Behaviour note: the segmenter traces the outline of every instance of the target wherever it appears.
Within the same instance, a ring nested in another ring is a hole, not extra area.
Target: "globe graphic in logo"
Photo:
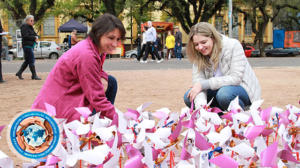
[[[23,156],[27,158],[36,159],[44,157],[51,153],[55,148],[58,142],[59,138],[59,131],[58,126],[53,118],[45,113],[37,111],[31,111],[21,115],[16,119],[12,125],[10,132],[10,137],[12,145],[17,152]]]
[[[45,129],[38,125],[34,124],[29,126],[24,130],[22,131],[23,133],[24,138],[26,143],[31,146],[36,147],[40,146],[41,145],[45,142],[46,135],[45,133]]]

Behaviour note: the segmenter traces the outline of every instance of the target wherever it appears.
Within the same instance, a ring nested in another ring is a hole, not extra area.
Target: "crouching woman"
[[[69,50],[61,56],[47,78],[40,92],[32,105],[32,109],[40,109],[45,110],[45,103],[51,104],[56,108],[57,118],[64,118],[68,121],[76,120],[80,118],[80,114],[74,109],[77,107],[87,107],[97,112],[101,112],[101,116],[105,116],[112,119],[115,113],[114,105],[117,89],[117,84],[116,79],[103,71],[103,65],[107,54],[112,54],[112,53],[125,37],[125,29],[121,21],[116,17],[110,14],[104,14],[95,20],[89,33],[87,38],[83,40]]]
[[[230,102],[238,96],[240,106],[244,109],[248,106],[250,106],[253,101],[260,99],[261,91],[258,80],[245,55],[242,47],[239,41],[220,34],[211,24],[204,22],[200,22],[192,27],[189,35],[189,39],[186,52],[190,61],[193,65],[193,81],[193,86],[184,94],[184,101],[186,105],[190,107],[193,100],[196,108],[196,109],[205,104],[212,99],[211,107],[218,107],[222,110],[227,110]]]

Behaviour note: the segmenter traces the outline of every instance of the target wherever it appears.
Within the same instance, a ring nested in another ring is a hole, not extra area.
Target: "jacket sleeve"
[[[95,55],[94,57],[88,57],[90,58],[82,57],[78,59],[80,59],[77,67],[77,73],[79,77],[79,81],[85,96],[91,105],[97,112],[101,112],[101,115],[113,119],[115,112],[114,106],[107,100],[102,83],[101,82],[101,76],[104,72],[102,71],[100,59],[97,59]]]
[[[203,71],[198,72],[198,67],[194,64],[193,63],[192,73],[192,77],[193,75],[192,80],[193,84],[200,82],[201,84],[203,81],[207,81],[207,79],[205,79],[205,76]],[[206,90],[201,91],[197,96],[196,96],[194,101],[195,105],[195,109],[199,109],[202,105],[203,106],[207,104],[207,95]]]
[[[100,73],[102,78],[104,78],[107,82],[108,80],[108,75],[105,71],[101,71]]]
[[[197,65],[193,64],[192,73],[192,82],[193,84],[204,81],[205,79],[206,81],[205,76],[203,71],[198,71],[198,69]]]
[[[231,46],[227,49],[222,52],[223,56],[223,62],[221,66],[229,66],[229,71],[225,74],[222,75],[224,76],[217,77],[213,77],[209,79],[209,84],[210,88],[214,90],[219,88],[223,86],[234,85],[239,85],[242,81],[244,74],[247,61],[245,56],[244,51],[240,43],[236,40],[231,40],[232,43],[226,44]]]
[[[26,41],[35,41],[36,37],[33,35],[31,35],[30,31],[28,26],[22,26],[21,29],[22,39]]]

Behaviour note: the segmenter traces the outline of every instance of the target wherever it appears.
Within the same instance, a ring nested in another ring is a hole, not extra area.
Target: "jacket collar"
[[[106,53],[100,54],[99,52],[99,48],[95,45],[90,37],[88,37],[87,40],[89,45],[91,46],[92,50],[95,54],[95,55],[99,56],[99,57],[102,61],[103,63],[106,57]]]

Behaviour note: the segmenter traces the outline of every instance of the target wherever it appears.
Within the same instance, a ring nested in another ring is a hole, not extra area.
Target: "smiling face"
[[[212,38],[197,34],[193,36],[193,42],[195,49],[203,55],[206,56],[210,56],[212,52],[213,46],[214,44]]]
[[[31,26],[33,26],[34,22],[34,18],[30,18],[26,20],[26,23]]]
[[[114,29],[113,31],[106,33],[102,36],[101,35],[100,41],[100,45],[99,50],[102,55],[102,53],[113,54],[113,51],[120,45],[121,41],[121,34],[119,30],[120,29]]]

